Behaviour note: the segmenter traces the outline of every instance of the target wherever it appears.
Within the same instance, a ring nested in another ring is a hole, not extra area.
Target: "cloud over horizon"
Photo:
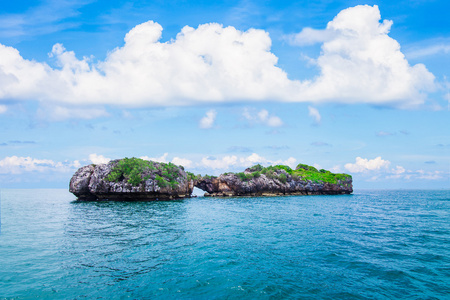
[[[32,180],[38,173],[41,181],[47,178],[52,179],[54,174],[60,178],[68,178],[80,167],[91,163],[98,164],[108,163],[111,159],[94,153],[89,155],[88,159],[57,161],[49,159],[38,159],[30,157],[11,156],[5,157],[0,160],[0,176],[4,182],[26,182]],[[291,157],[284,160],[272,160],[255,153],[246,156],[228,155],[218,157],[204,156],[197,157],[193,160],[176,156],[169,160],[169,153],[165,153],[160,157],[152,158],[145,156],[140,158],[147,160],[168,163],[169,161],[177,165],[182,165],[190,171],[197,173],[215,175],[223,172],[236,171],[241,171],[248,167],[256,164],[269,165],[274,165],[283,164],[295,169],[297,162],[297,158]],[[391,168],[391,162],[378,157],[371,159],[364,159],[358,156],[354,163],[347,163],[343,167],[352,174],[355,182],[362,180],[372,182],[382,180],[428,180],[432,181],[449,179],[450,173],[445,171],[437,170],[425,170],[421,169],[413,170],[408,170],[398,164],[395,168]],[[337,165],[328,169],[334,172],[342,172],[341,166]],[[322,168],[320,165],[314,164],[315,168]]]
[[[54,68],[44,62],[24,59],[17,49],[0,44],[0,100],[24,101],[28,100],[39,101],[43,107],[56,107],[48,114],[60,114],[60,118],[68,118],[68,110],[75,109],[79,118],[84,115],[80,108],[92,108],[96,110],[85,118],[94,118],[108,115],[100,106],[131,107],[153,107],[210,104],[227,102],[254,101],[364,103],[402,108],[410,108],[422,105],[426,101],[427,92],[435,89],[434,77],[423,64],[410,65],[401,51],[399,43],[388,35],[392,22],[385,19],[382,23],[378,7],[365,5],[348,8],[342,11],[322,30],[305,29],[292,39],[295,45],[322,42],[322,52],[315,62],[319,70],[319,76],[308,80],[290,80],[286,72],[277,65],[278,58],[271,50],[271,41],[268,32],[259,29],[239,30],[232,26],[225,27],[221,24],[211,23],[200,25],[196,28],[185,26],[175,38],[167,42],[160,42],[163,29],[157,22],[149,21],[138,25],[128,32],[124,38],[125,44],[109,52],[104,61],[96,61],[91,58],[78,59],[73,51],[66,50],[62,44],[55,44],[50,54],[56,61],[58,66]],[[282,123],[272,120],[273,127]],[[7,107],[3,105],[1,111],[6,111]]]

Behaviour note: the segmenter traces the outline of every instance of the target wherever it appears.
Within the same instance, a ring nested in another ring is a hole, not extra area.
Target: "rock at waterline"
[[[205,176],[196,180],[195,186],[207,192],[204,196],[270,196],[293,195],[327,195],[350,194],[353,192],[352,179],[351,175],[345,174],[336,174],[326,170],[318,170],[314,167],[302,164],[299,164],[295,169],[282,165],[263,167],[260,165],[256,165],[240,173],[225,173],[217,177]]]
[[[337,174],[324,170],[318,170],[311,166],[299,164],[296,169],[281,165],[265,167],[256,165],[240,173],[225,173],[217,177],[207,175],[203,176],[185,172],[183,166],[177,166],[171,163],[166,164],[134,158],[125,158],[100,165],[90,165],[80,168],[73,176],[70,182],[70,191],[82,200],[164,200],[191,197],[194,186],[206,191],[205,196],[268,196],[291,195],[324,195],[349,194],[353,192],[352,177],[347,174]]]
[[[123,158],[125,159],[113,160],[106,164],[92,165],[85,166],[79,169],[73,176],[70,182],[70,191],[81,200],[164,200],[188,197],[192,194],[194,183],[189,177],[181,166],[178,166],[171,163],[161,163],[135,158]]]

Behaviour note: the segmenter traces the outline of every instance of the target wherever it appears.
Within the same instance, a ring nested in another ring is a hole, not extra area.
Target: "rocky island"
[[[161,163],[135,158],[123,158],[125,159],[113,160],[106,164],[93,165],[93,164],[82,167],[74,174],[70,182],[70,191],[81,200],[118,200],[122,199],[127,200],[159,200],[190,197],[194,187],[194,183],[192,176],[188,176],[183,167],[175,165],[171,163]]]
[[[292,195],[325,195],[348,194],[353,193],[352,184],[352,177],[347,174],[338,174],[332,173],[323,169],[319,171],[314,167],[302,164],[298,164],[295,171],[288,166],[280,165],[265,167],[258,165],[251,167],[240,173],[225,173],[217,177],[206,176],[199,178],[195,181],[195,186],[207,192],[204,196],[269,196]]]
[[[326,170],[318,170],[311,166],[300,164],[294,169],[283,165],[264,167],[260,165],[256,165],[239,173],[224,173],[217,177],[196,175],[185,171],[183,167],[168,163],[161,163],[135,158],[125,158],[98,165],[91,164],[80,168],[73,176],[70,182],[70,191],[81,200],[165,200],[191,197],[194,186],[206,192],[204,196],[265,196],[288,195],[322,195],[349,194],[353,192],[352,185],[352,177],[347,174],[336,174]]]

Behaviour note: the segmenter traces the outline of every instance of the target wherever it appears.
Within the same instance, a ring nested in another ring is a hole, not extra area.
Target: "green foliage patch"
[[[179,167],[172,163],[156,163],[133,157],[134,158],[126,158],[119,160],[115,167],[111,170],[110,174],[106,178],[106,180],[112,182],[118,182],[124,180],[136,187],[150,178],[154,178],[160,187],[165,187],[170,186],[174,188],[178,186],[177,178],[181,176]]]
[[[255,179],[256,178],[263,174],[268,178],[273,179],[278,179],[281,183],[286,183],[289,177],[279,171],[283,170],[292,177],[292,179],[296,181],[301,180],[310,180],[316,183],[321,182],[327,182],[332,184],[336,184],[340,181],[349,179],[352,177],[347,174],[333,173],[324,169],[318,170],[315,167],[304,164],[298,164],[295,170],[285,165],[279,165],[264,167],[258,164],[248,169],[253,172],[252,174]],[[248,176],[238,175],[242,173],[237,174],[243,181],[244,179],[248,180]],[[257,170],[259,171],[252,171]]]
[[[241,172],[236,174],[240,179],[240,180],[244,181],[248,181],[252,179],[254,178],[252,177],[254,177],[252,173],[247,173]]]
[[[310,180],[317,183],[320,182],[335,184],[339,183],[339,181],[346,180],[351,178],[351,176],[347,174],[335,173],[322,169],[318,170],[314,167],[303,164],[299,164],[296,168],[291,174],[299,177],[305,180]]]
[[[188,180],[199,180],[202,176],[200,174],[196,175],[194,173],[190,172],[186,172],[187,176],[188,176]]]
[[[125,158],[119,161],[106,178],[106,180],[111,181],[117,182],[125,179],[134,186],[138,186],[142,182],[149,178],[144,178],[140,175],[146,170],[156,170],[152,162],[137,158],[132,158]]]

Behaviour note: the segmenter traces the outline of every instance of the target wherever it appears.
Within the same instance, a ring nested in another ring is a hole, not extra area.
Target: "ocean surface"
[[[333,196],[299,196],[258,198],[196,198],[167,202],[79,202],[67,190],[17,190],[3,189],[1,193],[0,275],[0,299],[285,299],[450,299],[450,191],[386,191],[368,190],[356,191],[353,195]]]

